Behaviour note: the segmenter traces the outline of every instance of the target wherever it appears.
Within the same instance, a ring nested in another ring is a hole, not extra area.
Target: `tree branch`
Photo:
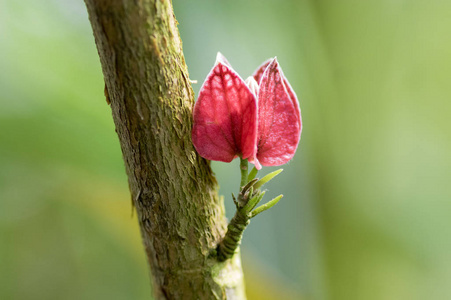
[[[211,249],[215,249],[225,232],[226,226],[223,203],[217,196],[217,185],[207,162],[198,156],[191,143],[192,111],[194,97],[185,63],[180,39],[170,0],[154,1],[85,0],[93,30],[102,66],[108,96],[128,175],[131,194],[136,209],[144,245],[151,270],[154,291],[156,299],[244,299],[244,288],[239,255],[222,263],[210,254]]]

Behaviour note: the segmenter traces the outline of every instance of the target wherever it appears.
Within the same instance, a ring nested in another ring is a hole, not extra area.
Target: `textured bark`
[[[133,201],[137,212],[144,245],[151,271],[154,295],[158,299],[244,299],[244,286],[239,254],[222,263],[210,254],[224,235],[226,228],[223,204],[217,195],[217,185],[207,162],[196,154],[191,141],[192,113],[194,97],[182,51],[181,42],[170,0],[133,0],[85,0],[99,53],[106,85],[105,91],[110,102],[117,133],[119,137]]]

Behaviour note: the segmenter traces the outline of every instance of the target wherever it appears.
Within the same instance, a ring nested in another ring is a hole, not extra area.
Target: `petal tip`
[[[219,64],[220,63],[225,65],[229,67],[231,67],[230,63],[228,61],[224,55],[220,52],[218,50],[216,58],[215,66]]]
[[[259,87],[257,82],[253,76],[249,76],[245,81],[246,84],[251,91],[255,96],[258,96],[258,93]]]

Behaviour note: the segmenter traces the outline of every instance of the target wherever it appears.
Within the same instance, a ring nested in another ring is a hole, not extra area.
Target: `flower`
[[[242,159],[247,159],[259,169],[263,166],[276,166],[284,164],[293,158],[299,142],[302,128],[301,116],[298,101],[294,92],[283,73],[276,58],[268,60],[257,69],[253,76],[244,81],[234,70],[222,54],[218,53],[216,62],[201,88],[198,99],[194,107],[194,123],[192,133],[192,141],[198,153],[206,159],[226,162],[230,162],[239,155]]]

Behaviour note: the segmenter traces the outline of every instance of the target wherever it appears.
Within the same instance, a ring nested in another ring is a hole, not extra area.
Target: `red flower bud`
[[[293,157],[299,142],[302,126],[299,105],[295,94],[285,77],[276,59],[272,59],[264,63],[245,83],[232,68],[223,55],[218,53],[217,61],[200,90],[199,98],[194,107],[194,125],[192,133],[193,144],[200,155],[206,159],[229,162],[238,156],[247,159],[259,169],[263,166],[276,166],[286,163]],[[258,114],[257,111],[257,98],[258,100]]]

